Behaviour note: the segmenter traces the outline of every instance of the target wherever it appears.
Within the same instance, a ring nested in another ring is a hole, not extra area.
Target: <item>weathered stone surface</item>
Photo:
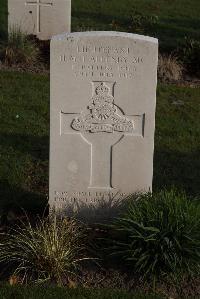
[[[54,35],[59,34],[65,32],[70,32],[71,20],[71,0],[8,0],[8,7],[9,17],[8,22],[10,31],[13,26],[19,27],[24,33],[36,35],[39,39],[44,40],[50,39]]]
[[[102,205],[112,206],[112,199],[122,198],[134,192],[151,190],[152,186],[155,116],[157,73],[158,44],[156,39],[132,34],[111,32],[87,32],[58,35],[51,40],[51,122],[50,129],[51,133],[50,142],[50,207],[67,212],[71,209],[85,210],[87,206],[94,207],[100,210]]]

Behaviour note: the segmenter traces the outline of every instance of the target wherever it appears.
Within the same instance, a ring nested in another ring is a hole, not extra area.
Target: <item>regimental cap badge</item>
[[[118,109],[118,108],[114,103],[114,97],[110,93],[110,89],[105,82],[99,82],[98,86],[94,90],[94,94],[91,100],[91,104],[87,107],[88,111],[86,112],[83,111],[80,116],[74,119],[71,124],[71,127],[75,130],[83,132],[96,133],[104,132],[111,133],[117,132],[130,133],[134,132],[134,123],[122,114],[122,110]]]

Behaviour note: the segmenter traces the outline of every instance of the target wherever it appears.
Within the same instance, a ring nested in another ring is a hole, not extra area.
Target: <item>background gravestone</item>
[[[138,191],[149,191],[152,187],[154,139],[158,49],[157,39],[132,34],[109,32],[86,32],[60,35],[53,38],[51,44],[51,95],[50,180],[50,205],[52,209],[68,211],[72,208],[80,209],[86,206],[93,206],[99,210],[102,202],[108,202],[113,198],[123,197]]]
[[[54,35],[59,34],[63,32],[70,32],[71,22],[71,0],[8,0],[8,7],[9,19],[8,21],[9,29],[15,26],[20,27],[22,31],[28,34],[32,34],[36,35],[40,39],[45,40],[49,39]]]
[[[0,7],[0,38],[1,42],[7,38],[8,28],[8,6],[7,1],[3,0],[3,1],[1,0]]]

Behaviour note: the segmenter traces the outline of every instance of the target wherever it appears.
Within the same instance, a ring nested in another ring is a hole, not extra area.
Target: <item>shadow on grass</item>
[[[49,158],[49,136],[39,136],[27,135],[12,133],[14,134],[1,133],[1,144],[6,148],[12,147],[14,149],[23,153],[27,153],[34,157],[34,158],[44,160],[48,160]]]
[[[200,34],[198,30],[197,32],[197,26],[200,26],[199,20],[192,20],[184,19],[186,20],[180,19],[182,20],[176,19],[170,19],[172,20],[167,20],[164,22],[159,23],[153,28],[153,32],[149,32],[149,34],[153,35],[159,39],[160,50],[163,51],[171,51],[175,50],[185,42],[185,38],[187,37],[192,38],[198,40],[200,39]]]
[[[27,215],[42,215],[47,207],[47,200],[44,195],[38,194],[24,190],[21,188],[17,186],[11,185],[5,180],[4,181],[0,181],[0,210],[1,224],[8,224],[4,222],[10,221],[8,220],[9,216],[11,221],[15,221],[15,218],[19,217],[25,213],[26,211]]]
[[[165,24],[173,24],[175,26],[182,27],[184,27],[179,29],[187,29],[189,31],[197,30],[196,34],[200,37],[200,31],[199,33],[200,23],[200,19],[184,18],[166,18],[165,22],[167,23]]]
[[[176,187],[177,189],[184,190],[190,196],[195,196],[200,195],[200,182],[199,184],[200,176],[200,151],[192,152],[188,153],[184,153],[169,151],[157,151],[156,149],[154,157],[154,181],[153,186],[155,191],[165,187],[169,189],[172,187]]]

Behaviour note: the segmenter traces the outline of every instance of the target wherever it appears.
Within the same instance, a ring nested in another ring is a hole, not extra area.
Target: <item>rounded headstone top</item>
[[[117,38],[118,37],[123,38],[127,38],[136,40],[145,41],[157,44],[158,43],[158,39],[152,37],[136,34],[124,32],[106,31],[87,31],[85,32],[64,33],[60,34],[52,37],[52,41],[56,41],[69,39],[69,38],[96,37],[113,37]]]

